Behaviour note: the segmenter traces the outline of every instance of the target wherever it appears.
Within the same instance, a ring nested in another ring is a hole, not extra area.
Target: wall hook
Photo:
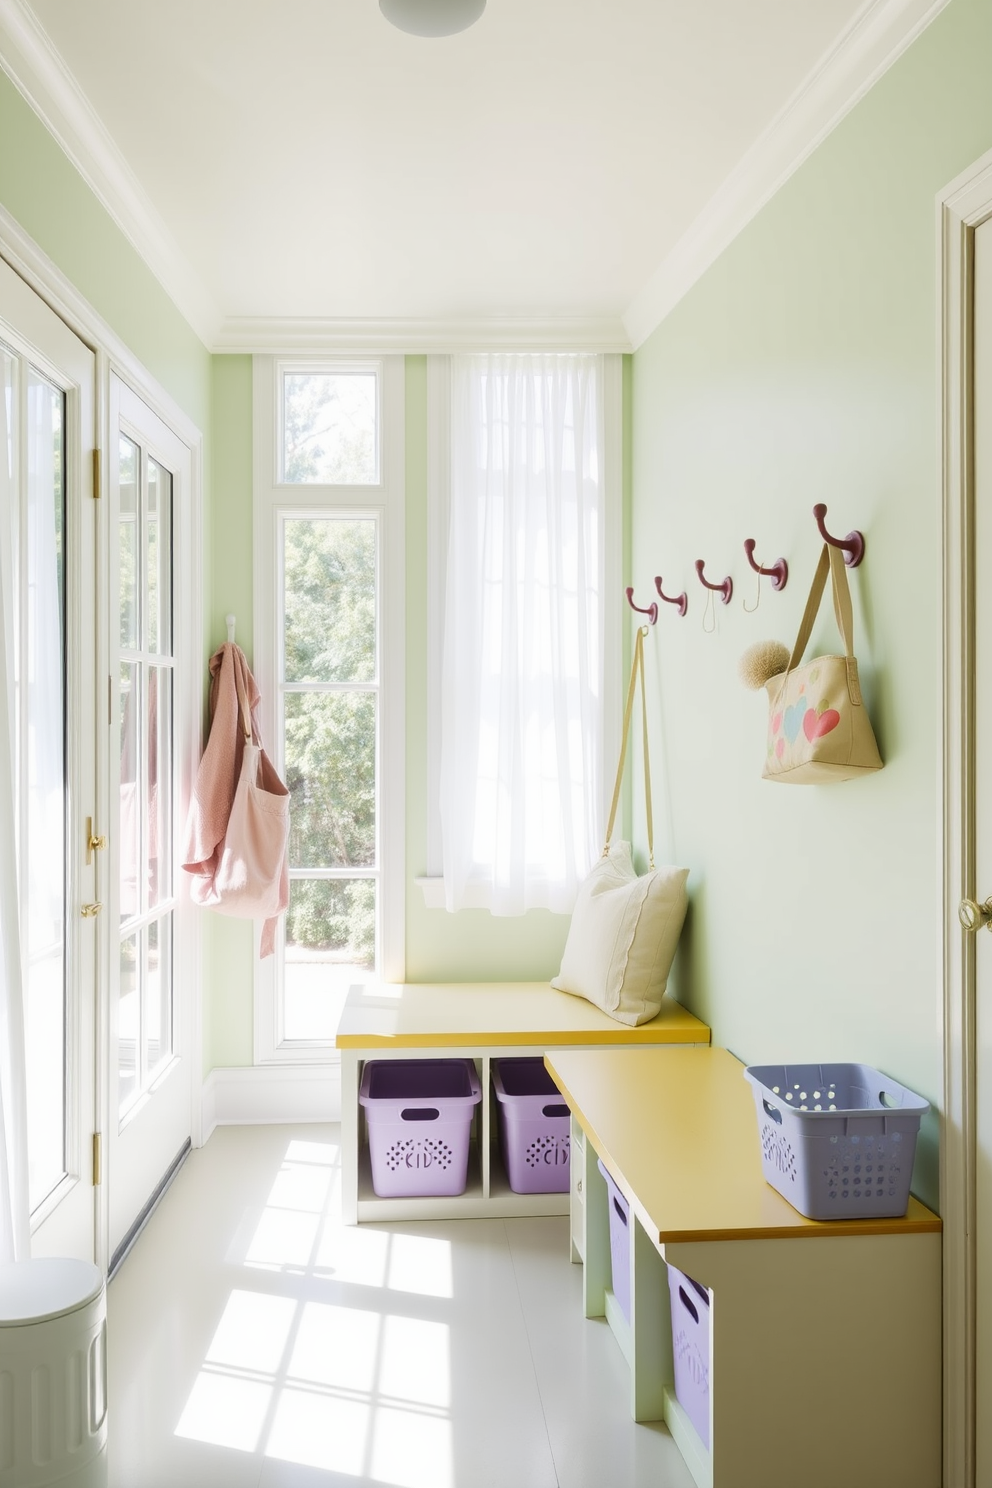
[[[662,587],[663,580],[661,576],[656,576],[654,580],[656,590],[659,597],[665,603],[676,605],[680,616],[685,617],[688,605],[688,598],[685,592],[677,596],[669,596],[664,593]]]
[[[772,588],[777,591],[784,589],[788,579],[788,564],[784,558],[780,558],[768,567],[761,566],[754,558],[755,540],[750,538],[744,541],[745,554],[752,569],[760,575],[772,578]]]
[[[824,525],[827,509],[826,504],[818,503],[813,508],[813,515],[821,536],[825,542],[844,551],[844,560],[847,565],[853,567],[858,566],[863,559],[865,548],[865,538],[859,530],[851,530],[844,539],[835,538],[828,533]]]
[[[640,614],[647,616],[649,623],[653,625],[657,622],[658,614],[658,605],[653,600],[649,607],[645,608],[635,605],[633,598],[633,587],[628,586],[625,591],[626,597],[631,609]]]
[[[696,560],[695,566],[700,582],[709,590],[721,593],[722,604],[729,604],[733,593],[733,580],[729,575],[720,583],[712,583],[705,578],[704,571],[704,560]]]
[[[225,616],[225,620],[227,631],[227,639],[228,643],[234,643],[235,639],[236,625],[236,617],[234,613],[229,613]]]

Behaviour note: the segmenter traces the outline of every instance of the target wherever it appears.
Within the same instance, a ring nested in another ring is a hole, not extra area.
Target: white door
[[[980,897],[992,894],[992,657],[992,219],[975,230],[975,293],[974,378],[975,396],[976,626],[978,670],[976,693],[977,765],[976,884]],[[977,1187],[976,1204],[977,1238],[976,1484],[981,1488],[992,1483],[992,1277],[992,935],[981,934],[976,947],[976,993]]]
[[[107,933],[110,939],[109,1079],[110,1113],[108,1141],[109,1251],[112,1266],[173,1165],[190,1144],[193,1058],[191,1034],[189,908],[177,863],[183,810],[188,800],[195,714],[199,709],[200,689],[188,666],[191,603],[181,581],[183,556],[192,552],[193,534],[188,530],[191,490],[190,449],[120,380],[112,376],[110,397],[109,532],[110,830],[113,876],[108,895]]]
[[[95,1259],[94,1133],[99,1129],[96,1107],[96,966],[105,920],[100,916],[101,856],[89,849],[90,823],[96,812],[95,718],[96,518],[93,483],[95,419],[95,359],[93,354],[16,274],[0,262],[0,495],[3,602],[12,624],[15,730],[16,841],[1,848],[16,853],[25,1018],[27,1113],[32,1252]]]

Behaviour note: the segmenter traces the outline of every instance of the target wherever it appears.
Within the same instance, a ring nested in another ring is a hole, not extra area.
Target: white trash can
[[[107,1488],[107,1396],[106,1297],[103,1277],[95,1265],[73,1259],[41,1258],[0,1266],[0,1488]]]

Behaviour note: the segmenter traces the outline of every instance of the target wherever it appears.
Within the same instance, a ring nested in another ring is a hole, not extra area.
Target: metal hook
[[[695,567],[698,576],[701,582],[707,589],[721,594],[722,603],[729,604],[733,593],[733,581],[731,576],[727,576],[721,583],[712,583],[705,578],[704,571],[704,560],[696,560]]]
[[[649,607],[645,608],[639,606],[634,603],[633,596],[634,591],[632,586],[628,586],[625,591],[627,600],[632,610],[648,617],[649,624],[653,625],[657,622],[658,614],[658,605],[653,600]]]
[[[768,567],[761,566],[754,558],[755,540],[750,538],[744,541],[745,554],[752,569],[760,575],[770,577],[772,581],[772,588],[777,591],[784,589],[788,579],[788,564],[784,558],[780,558]]]
[[[821,536],[825,542],[844,551],[844,560],[847,565],[853,567],[858,566],[863,559],[865,548],[865,538],[859,530],[851,530],[844,539],[834,538],[825,528],[824,521],[827,511],[826,504],[818,503],[813,508],[813,515]]]
[[[688,605],[688,595],[684,592],[678,596],[667,596],[662,589],[663,578],[657,575],[654,580],[656,590],[659,597],[665,603],[676,605],[680,616],[685,617]]]

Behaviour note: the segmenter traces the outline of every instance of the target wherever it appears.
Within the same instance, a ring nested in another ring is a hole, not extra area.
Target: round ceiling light
[[[379,0],[379,8],[384,17],[402,31],[416,36],[437,37],[452,35],[467,29],[480,18],[485,8],[486,0]]]

